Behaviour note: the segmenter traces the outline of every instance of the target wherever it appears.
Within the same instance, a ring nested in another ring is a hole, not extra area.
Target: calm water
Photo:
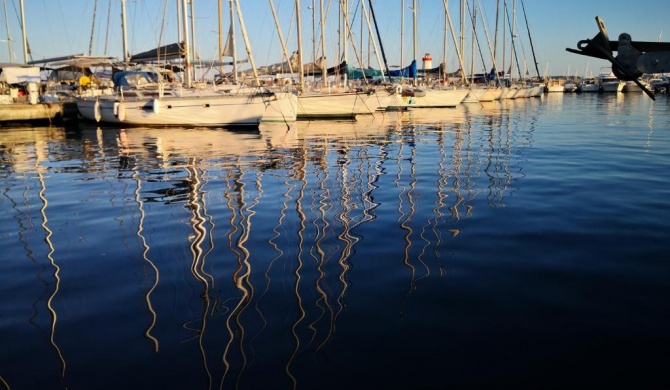
[[[625,385],[631,388],[670,388],[670,298],[670,103],[664,95],[654,102],[642,95],[620,95],[568,95],[402,114],[350,122],[299,122],[293,125],[263,125],[258,131],[236,132],[220,129],[126,129],[94,127],[0,129],[0,389],[351,389],[481,388]]]

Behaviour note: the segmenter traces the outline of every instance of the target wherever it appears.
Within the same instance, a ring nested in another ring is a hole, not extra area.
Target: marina
[[[130,128],[89,125],[3,128],[0,133],[2,163],[0,295],[0,377],[6,388],[240,388],[357,388],[506,387],[524,384],[550,388],[613,384],[646,388],[667,385],[668,310],[670,210],[664,200],[669,194],[664,172],[670,163],[670,106],[665,98],[620,94],[550,94],[538,99],[517,99],[445,109],[392,113],[351,121],[298,121],[291,124],[262,124],[255,131],[200,128]]]
[[[562,2],[374,0],[222,0],[62,1],[2,0],[4,27],[0,44],[0,389],[311,389],[670,388],[667,372],[670,341],[667,292],[670,288],[670,189],[666,178],[670,160],[670,43],[662,41],[660,0],[639,3],[622,19],[623,1],[611,0],[606,8],[586,2],[571,14]]]

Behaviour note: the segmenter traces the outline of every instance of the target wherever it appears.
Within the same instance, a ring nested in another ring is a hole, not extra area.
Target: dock
[[[75,102],[65,102],[63,103],[48,103],[26,104],[20,103],[0,104],[0,126],[17,123],[33,123],[44,122],[57,123],[70,120],[76,120],[78,116],[77,108]]]

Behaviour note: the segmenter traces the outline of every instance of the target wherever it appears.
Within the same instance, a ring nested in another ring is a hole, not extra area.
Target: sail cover
[[[131,62],[152,62],[176,59],[181,58],[185,58],[184,46],[183,42],[181,43],[175,43],[168,45],[163,46],[147,51],[133,55],[130,59]]]
[[[396,77],[413,78],[418,76],[416,60],[413,60],[411,64],[408,66],[402,69],[398,70],[389,71],[389,76],[392,77]]]

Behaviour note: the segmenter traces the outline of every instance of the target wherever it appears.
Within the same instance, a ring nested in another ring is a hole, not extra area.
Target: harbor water
[[[265,124],[254,130],[99,127],[92,123],[68,127],[0,128],[0,389],[288,389],[561,388],[589,387],[669,388],[670,312],[670,103],[664,95],[653,101],[642,94],[551,94],[540,98],[460,105],[456,108],[382,114],[352,122],[324,121]]]

